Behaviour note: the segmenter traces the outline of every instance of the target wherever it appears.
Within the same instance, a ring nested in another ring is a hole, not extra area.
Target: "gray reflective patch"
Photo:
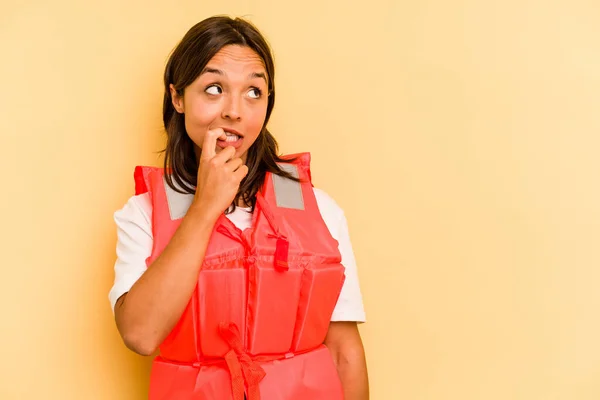
[[[305,210],[301,184],[290,179],[273,174],[272,177],[276,201],[278,207],[288,208],[301,210]],[[298,179],[299,175],[298,170],[296,165],[285,163],[287,164],[278,164],[281,169],[289,173]]]
[[[164,186],[168,204],[171,220],[175,220],[183,218],[187,212],[192,203],[194,196],[193,194],[186,194],[177,192],[168,185],[165,179],[163,179]],[[180,188],[177,183],[173,182],[174,185]]]

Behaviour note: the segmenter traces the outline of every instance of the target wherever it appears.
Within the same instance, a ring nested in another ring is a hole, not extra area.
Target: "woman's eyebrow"
[[[266,74],[262,72],[254,72],[249,75],[250,80],[251,79],[257,78],[261,78],[266,82],[264,83],[268,83],[267,81]]]
[[[206,73],[211,73],[219,75],[225,75],[223,71],[221,70],[208,67],[205,67],[202,71],[200,75],[202,75]]]

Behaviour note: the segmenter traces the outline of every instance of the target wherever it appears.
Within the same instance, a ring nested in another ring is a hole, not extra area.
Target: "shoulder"
[[[121,225],[129,223],[134,223],[138,225],[150,225],[152,220],[152,206],[150,197],[148,193],[144,193],[130,197],[123,207],[114,213],[114,218],[117,224]]]
[[[318,204],[321,210],[322,207],[323,211],[338,212],[343,212],[341,208],[331,195],[326,192],[322,189],[313,186],[313,191]]]
[[[330,195],[323,190],[313,186],[313,190],[320,213],[329,230],[333,237],[337,239],[341,224],[342,224],[345,217],[343,209],[339,205]]]
[[[313,187],[313,191],[319,208],[322,214],[340,216],[344,213],[342,209],[332,196],[331,196],[323,190],[315,187]]]

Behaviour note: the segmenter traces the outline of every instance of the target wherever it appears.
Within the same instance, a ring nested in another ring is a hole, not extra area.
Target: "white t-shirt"
[[[116,249],[117,259],[114,267],[115,271],[115,279],[114,284],[109,294],[109,298],[113,312],[117,300],[130,289],[146,270],[146,260],[150,255],[153,247],[152,224],[152,207],[149,195],[145,193],[130,198],[123,208],[115,212],[114,217],[117,227],[118,240]],[[337,303],[330,321],[348,321],[365,322],[365,315],[358,278],[356,264],[349,236],[346,218],[343,211],[331,197],[321,190],[314,188],[317,203],[323,219],[332,235],[338,242],[338,247],[341,254],[341,262],[345,269],[345,280]],[[243,208],[237,207],[235,211],[227,216],[239,229],[243,230],[251,226],[252,214]],[[194,196],[174,192],[178,196]]]

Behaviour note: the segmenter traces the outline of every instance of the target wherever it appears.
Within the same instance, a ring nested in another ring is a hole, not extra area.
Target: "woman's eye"
[[[217,95],[222,93],[222,90],[219,86],[215,85],[211,85],[205,89],[205,92],[212,95]]]
[[[260,89],[256,88],[252,88],[248,93],[248,96],[251,98],[256,99],[260,98],[261,94],[262,93]]]

